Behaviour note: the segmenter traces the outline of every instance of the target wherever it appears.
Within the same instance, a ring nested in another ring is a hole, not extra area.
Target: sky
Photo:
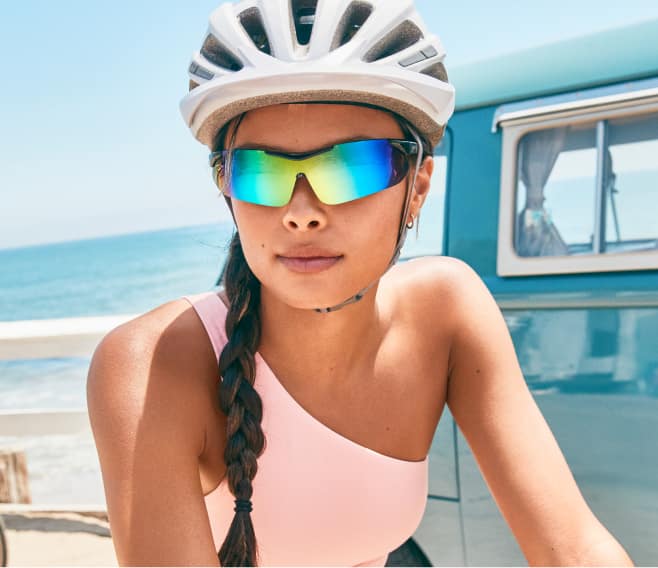
[[[0,92],[0,249],[215,222],[231,218],[212,181],[207,163],[207,149],[194,139],[179,114],[178,103],[187,91],[187,69],[192,53],[199,48],[206,33],[208,14],[221,3],[216,0],[26,0],[0,4],[0,67],[3,71]],[[415,0],[429,28],[439,36],[447,51],[446,68],[509,52],[658,17],[658,3],[654,0],[595,0],[469,1]]]

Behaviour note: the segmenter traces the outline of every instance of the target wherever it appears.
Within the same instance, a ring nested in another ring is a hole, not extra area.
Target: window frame
[[[633,252],[596,252],[571,256],[522,257],[517,254],[514,244],[518,174],[518,153],[520,139],[530,132],[578,124],[589,124],[595,127],[597,134],[597,165],[595,174],[596,200],[594,239],[594,250],[600,250],[602,235],[602,220],[606,212],[603,206],[603,154],[602,149],[605,141],[607,121],[626,117],[646,115],[658,112],[658,79],[616,85],[609,88],[578,92],[499,107],[495,115],[492,132],[502,127],[502,141],[499,218],[497,249],[497,276],[519,276],[645,270],[658,270],[658,249]]]

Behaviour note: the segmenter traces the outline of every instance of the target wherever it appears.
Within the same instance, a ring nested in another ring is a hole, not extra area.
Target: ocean
[[[11,321],[142,313],[175,297],[211,289],[219,276],[234,226],[229,223],[180,228],[12,249],[0,250],[0,321]],[[66,504],[105,505],[101,474],[93,438],[85,434],[32,437],[3,437],[0,431],[0,449],[14,448],[24,451],[28,467],[29,485],[32,503],[40,505],[62,505]],[[31,409],[86,409],[86,377],[89,358],[0,361],[0,411]]]
[[[208,290],[214,287],[222,269],[233,232],[233,222],[221,223],[10,249],[0,249],[0,322],[142,313],[174,298]],[[84,504],[105,505],[105,500],[96,450],[91,435],[27,437],[6,437],[0,431],[0,450],[10,447],[24,450],[27,461],[32,502],[39,505]],[[0,412],[24,409],[86,409],[86,379],[89,358],[57,358],[53,359],[0,361]],[[414,230],[409,232],[402,257],[437,253],[438,227],[429,226],[417,241]]]

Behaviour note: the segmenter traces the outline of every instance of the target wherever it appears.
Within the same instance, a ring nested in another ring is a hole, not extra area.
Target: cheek
[[[395,247],[399,230],[401,213],[405,195],[405,185],[400,185],[364,199],[352,213],[351,218],[351,225],[360,236],[364,243],[372,253],[378,251],[377,257],[381,255],[390,257]]]
[[[405,189],[404,185],[397,185],[370,197],[376,198],[370,204],[365,201],[370,198],[364,199],[363,208],[367,207],[370,210],[368,214],[370,231],[374,234],[378,234],[380,238],[384,237],[395,242],[400,225],[400,216],[404,207]]]
[[[270,249],[272,214],[267,208],[247,203],[234,201],[233,209],[241,239],[242,247],[247,262],[252,270],[257,276],[262,270],[261,266],[267,261],[267,256],[271,254]]]
[[[272,209],[268,207],[233,200],[233,209],[238,229],[241,235],[248,236],[250,241],[255,237],[265,234],[272,225],[274,217],[272,214]]]

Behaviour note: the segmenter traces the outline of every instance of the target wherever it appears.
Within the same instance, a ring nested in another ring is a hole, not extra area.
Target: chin
[[[337,285],[335,281],[329,285],[326,281],[322,282],[318,281],[314,283],[309,282],[303,283],[295,283],[283,279],[271,285],[266,285],[273,296],[279,301],[293,308],[303,310],[311,310],[331,307],[340,304],[360,291],[366,284],[359,287],[359,284],[348,286]]]
[[[342,293],[331,292],[325,288],[324,290],[315,292],[307,290],[295,294],[293,290],[287,290],[279,295],[280,300],[293,308],[303,310],[312,310],[334,306],[341,303],[358,291],[346,291]]]
[[[378,265],[361,266],[357,274],[353,273],[354,264],[340,264],[323,271],[309,274],[296,273],[280,265],[261,266],[257,276],[269,295],[274,296],[276,300],[296,309],[305,310],[322,309],[335,306],[342,303],[359,292],[381,276],[384,269]]]

